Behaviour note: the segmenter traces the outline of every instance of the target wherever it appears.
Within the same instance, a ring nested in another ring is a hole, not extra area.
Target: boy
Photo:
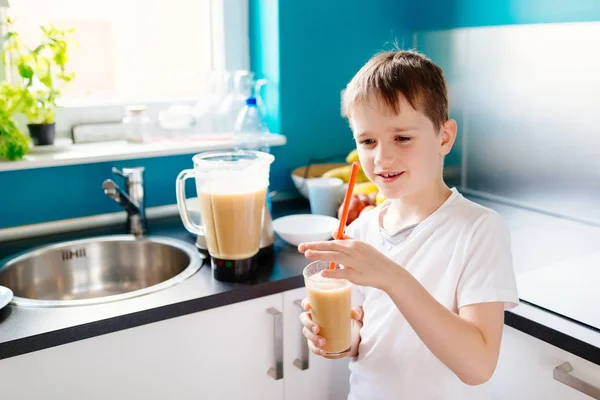
[[[456,189],[445,186],[442,174],[444,156],[450,152],[457,133],[456,121],[449,119],[447,89],[442,70],[427,58],[413,50],[378,53],[363,66],[347,86],[343,98],[343,110],[353,132],[363,171],[388,200],[359,218],[348,227],[346,240],[306,243],[299,245],[299,250],[310,260],[336,261],[345,268],[325,272],[326,277],[347,279],[356,285],[355,299],[361,307],[353,309],[354,325],[349,399],[487,399],[484,383],[492,376],[498,360],[505,310],[519,304],[512,262],[509,232],[498,213],[467,200]],[[318,336],[319,328],[310,319],[310,304],[305,300],[306,312],[301,315],[305,335],[313,352],[322,356],[323,337]]]

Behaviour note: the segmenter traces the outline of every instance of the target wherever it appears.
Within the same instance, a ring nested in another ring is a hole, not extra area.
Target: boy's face
[[[444,157],[451,149],[456,132],[456,123],[452,120],[446,121],[438,133],[432,121],[421,112],[413,109],[402,95],[399,105],[401,112],[396,115],[377,103],[357,105],[349,118],[357,146],[359,158],[363,169],[368,178],[375,183],[386,198],[394,199],[416,194],[440,182]]]

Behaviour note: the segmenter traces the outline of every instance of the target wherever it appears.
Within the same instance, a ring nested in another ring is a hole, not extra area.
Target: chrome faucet
[[[127,213],[127,225],[129,233],[141,238],[147,231],[147,224],[145,212],[144,189],[143,175],[144,171],[144,167],[136,167],[134,168],[123,168],[122,171],[116,168],[111,169],[113,173],[124,178],[127,190],[125,194],[112,179],[106,179],[103,183],[102,187],[105,194],[123,207]]]

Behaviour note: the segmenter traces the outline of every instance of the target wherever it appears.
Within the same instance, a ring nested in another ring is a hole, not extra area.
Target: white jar
[[[135,143],[144,143],[148,142],[152,133],[151,130],[151,120],[149,116],[145,114],[146,108],[144,105],[130,105],[126,107],[126,115],[122,120],[125,130],[125,137],[128,142]]]

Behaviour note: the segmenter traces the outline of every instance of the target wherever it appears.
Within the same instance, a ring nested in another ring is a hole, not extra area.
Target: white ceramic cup
[[[312,214],[325,215],[334,217],[337,216],[338,209],[343,199],[344,194],[343,181],[338,178],[311,178],[306,181],[308,191],[308,195],[311,211]]]

